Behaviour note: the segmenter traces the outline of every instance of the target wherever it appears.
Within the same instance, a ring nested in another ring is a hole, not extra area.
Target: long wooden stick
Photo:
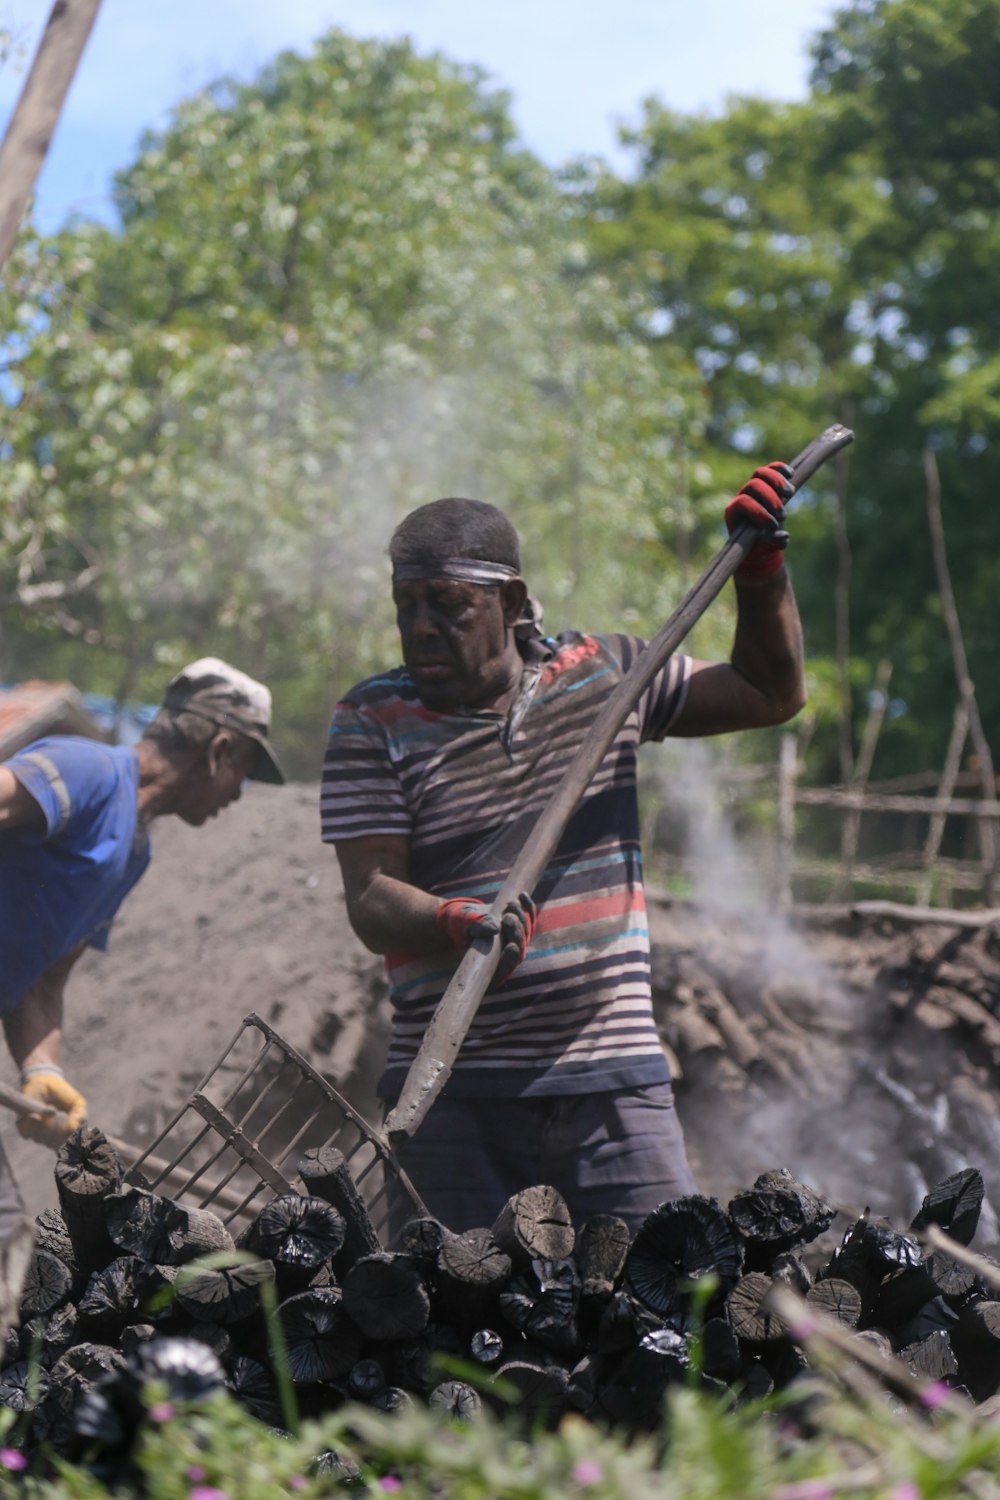
[[[100,0],[55,0],[30,70],[0,147],[0,269],[6,263],[18,235],[21,219],[46,156],[69,89],[99,8]]]
[[[587,736],[532,830],[493,903],[492,912],[499,917],[507,903],[524,891],[532,892],[547,865],[570,818],[630,712],[672,654],[758,540],[760,533],[750,525],[736,530],[656,636],[647,645],[601,709]],[[412,1136],[448,1079],[456,1057],[500,959],[500,941],[495,936],[488,948],[468,948],[436,1009],[402,1087],[399,1100],[385,1121],[385,1134],[391,1143]],[[854,439],[851,430],[836,423],[817,437],[791,464],[796,490],[821,466]]]
[[[941,605],[952,655],[953,666],[961,700],[968,706],[970,732],[976,752],[984,799],[995,796],[996,785],[991,751],[981,720],[973,682],[970,675],[964,641],[948,563],[944,532],[939,471],[934,451],[928,446],[923,453],[929,531]],[[993,902],[996,894],[998,852],[994,822],[984,820],[979,825],[980,850],[983,864],[986,901]]]

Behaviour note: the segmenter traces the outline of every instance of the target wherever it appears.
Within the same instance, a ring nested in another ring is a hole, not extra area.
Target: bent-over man
[[[805,702],[802,638],[780,532],[791,471],[776,463],[759,470],[725,510],[729,529],[747,519],[773,533],[757,543],[734,577],[739,614],[729,663],[672,657],[628,718],[573,816],[536,889],[510,905],[502,919],[502,959],[441,1094],[399,1157],[431,1212],[454,1231],[490,1224],[512,1192],[547,1183],[562,1192],[577,1222],[598,1211],[622,1216],[633,1230],[660,1202],[695,1190],[652,1009],[636,786],[638,744],[671,736],[703,736],[781,723]],[[500,510],[475,500],[445,498],[412,511],[391,536],[393,588],[404,665],[352,688],[333,711],[322,782],[322,837],[336,846],[353,930],[370,949],[385,956],[393,1011],[392,1038],[380,1091],[391,1107],[459,958],[478,932],[498,930],[488,908],[595,718],[645,643],[626,634],[544,636],[523,578],[517,533]],[[396,1190],[392,1227],[408,1213]]]
[[[149,824],[157,817],[173,814],[198,827],[238,798],[245,778],[280,784],[284,779],[269,741],[272,696],[265,686],[216,658],[201,658],[170,681],[163,704],[136,747],[113,746],[78,736],[54,736],[34,741],[0,766],[0,1009],[8,1048],[19,1070],[24,1098],[57,1108],[59,1118],[27,1115],[17,1122],[20,1133],[56,1148],[85,1119],[85,1099],[63,1074],[60,1057],[64,991],[69,973],[87,946],[104,950],[113,917],[150,862]],[[23,1212],[17,1184],[0,1144],[0,1243]]]

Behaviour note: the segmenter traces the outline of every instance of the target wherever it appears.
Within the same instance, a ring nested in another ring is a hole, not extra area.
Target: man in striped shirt
[[[784,464],[761,468],[726,509],[730,529],[748,519],[770,530],[737,572],[738,623],[730,663],[709,663],[674,654],[635,707],[589,786],[535,890],[509,905],[502,918],[503,956],[442,1093],[399,1157],[430,1210],[454,1231],[491,1223],[511,1193],[540,1182],[559,1188],[578,1222],[596,1212],[619,1214],[633,1231],[655,1205],[694,1189],[652,1009],[636,786],[638,744],[670,735],[705,735],[783,722],[804,703],[803,652],[796,605],[783,560],[782,501],[789,488]],[[645,643],[627,635],[541,634],[520,568],[518,536],[500,510],[477,501],[448,498],[419,508],[400,523],[389,546],[404,666],[355,686],[334,709],[322,778],[322,836],[337,849],[352,927],[368,948],[385,955],[395,1022],[380,1091],[390,1103],[396,1098],[430,1019],[466,946],[499,925],[488,908],[599,711]],[[394,1224],[405,1216],[406,1204],[395,1203]]]

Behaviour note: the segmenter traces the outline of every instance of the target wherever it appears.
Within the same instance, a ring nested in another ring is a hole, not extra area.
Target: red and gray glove
[[[529,895],[521,893],[518,898],[507,903],[498,921],[486,904],[473,898],[451,898],[440,903],[435,916],[437,924],[451,946],[463,952],[481,937],[487,945],[499,933],[501,942],[501,953],[494,982],[504,981],[524,959],[537,917],[537,908]]]
[[[795,493],[791,468],[786,463],[775,461],[757,469],[751,478],[728,504],[725,510],[725,521],[730,534],[740,525],[748,523],[759,529],[762,534],[735,572],[736,581],[766,578],[776,572],[782,564],[782,555],[789,536],[780,528],[785,516],[784,502]]]

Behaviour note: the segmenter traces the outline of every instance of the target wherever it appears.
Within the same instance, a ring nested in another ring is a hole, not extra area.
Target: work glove
[[[503,982],[524,959],[537,917],[537,908],[528,893],[521,893],[517,898],[508,902],[498,920],[484,903],[473,898],[452,898],[441,903],[436,911],[436,922],[451,946],[463,952],[479,938],[484,939],[484,947],[499,933],[501,941],[501,953],[494,982]]]
[[[58,1116],[23,1116],[17,1120],[17,1129],[22,1136],[58,1150],[71,1133],[84,1123],[86,1112],[86,1101],[76,1088],[67,1081],[58,1067],[38,1065],[22,1072],[20,1089],[22,1096],[31,1101],[51,1105],[62,1113]]]
[[[784,503],[794,492],[791,468],[786,463],[775,461],[758,469],[725,508],[725,521],[730,535],[740,524],[749,523],[761,530],[762,535],[733,574],[737,581],[765,578],[776,572],[782,564],[782,555],[789,538],[781,528],[785,513]]]

